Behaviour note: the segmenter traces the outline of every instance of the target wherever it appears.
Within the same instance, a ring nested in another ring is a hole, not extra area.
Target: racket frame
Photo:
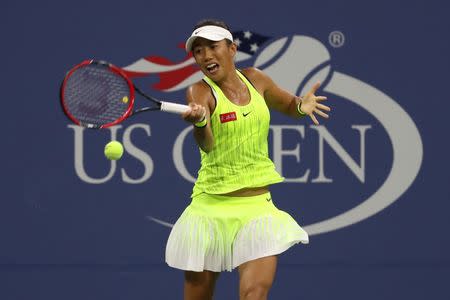
[[[91,59],[92,60],[85,60],[68,71],[62,83],[61,82],[60,95],[61,105],[65,114],[71,121],[80,126],[88,128],[99,129],[111,127],[120,123],[130,116],[146,111],[162,111],[170,113],[181,114],[189,110],[189,106],[171,102],[161,101],[146,94],[135,86],[122,69],[108,62],[99,60],[99,61]],[[103,125],[96,125],[88,123],[83,123],[73,116],[69,111],[64,100],[64,95],[66,83],[68,79],[78,69],[92,64],[95,64],[108,67],[112,72],[122,77],[127,83],[129,90],[129,103],[127,109],[123,115],[114,121]],[[144,107],[134,110],[135,96],[136,92],[156,105],[152,107]]]
[[[90,59],[92,60],[86,60],[77,65],[68,71],[61,85],[60,92],[60,99],[63,110],[66,115],[71,121],[80,126],[99,129],[103,128],[107,128],[118,124],[122,122],[132,114],[135,100],[135,88],[133,84],[123,71],[119,68],[107,62],[103,61],[97,61]],[[98,126],[91,124],[86,124],[81,122],[76,118],[69,112],[64,99],[65,86],[67,81],[74,72],[79,69],[86,66],[91,64],[95,64],[105,66],[109,68],[112,72],[122,77],[126,82],[129,88],[129,102],[128,107],[124,114],[120,117],[114,121],[109,123]]]

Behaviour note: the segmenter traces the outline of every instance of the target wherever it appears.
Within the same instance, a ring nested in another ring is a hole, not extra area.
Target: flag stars
[[[249,39],[251,38],[252,34],[250,31],[245,31],[244,34],[244,38]]]
[[[268,39],[270,38],[259,34],[255,32],[251,32],[248,30],[246,31],[236,31],[232,33],[233,35],[235,44],[238,46],[238,51],[242,52],[251,56],[257,53],[259,50],[265,43]]]
[[[251,49],[249,50],[255,53],[258,49],[259,48],[257,44],[255,43],[254,43],[250,45]]]

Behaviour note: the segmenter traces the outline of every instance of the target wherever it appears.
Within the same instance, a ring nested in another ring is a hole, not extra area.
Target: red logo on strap
[[[224,123],[237,120],[237,117],[236,112],[228,112],[230,113],[220,114],[220,119],[221,123]]]

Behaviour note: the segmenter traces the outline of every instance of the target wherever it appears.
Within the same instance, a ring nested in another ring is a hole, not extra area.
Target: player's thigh
[[[214,291],[215,283],[220,273],[208,271],[199,272],[185,271],[184,289],[185,299],[211,299]]]
[[[277,256],[269,256],[250,261],[243,264],[239,266],[239,289],[241,298],[245,298],[245,295],[256,294],[266,296],[272,285],[275,276],[277,264]]]

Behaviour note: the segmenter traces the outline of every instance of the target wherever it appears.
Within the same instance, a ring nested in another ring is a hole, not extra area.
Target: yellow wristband
[[[206,126],[207,124],[207,122],[206,115],[202,120],[194,124],[194,126],[198,128],[202,128]]]
[[[297,105],[297,111],[301,117],[303,117],[307,115],[308,114],[304,113],[301,109],[301,106],[302,102],[300,101]]]

